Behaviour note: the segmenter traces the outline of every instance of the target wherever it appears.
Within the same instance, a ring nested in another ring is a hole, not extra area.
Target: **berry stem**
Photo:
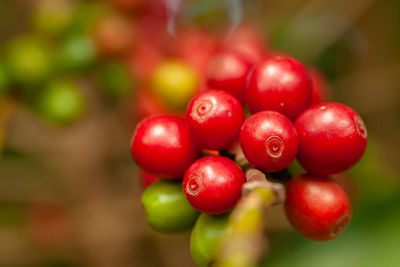
[[[266,219],[266,212],[269,207],[283,203],[285,194],[284,188],[282,184],[269,182],[264,173],[250,166],[240,149],[236,149],[235,153],[235,160],[241,167],[245,169],[247,181],[243,187],[242,198],[230,215],[227,234],[222,242],[217,258],[212,266],[221,267],[248,267],[257,266],[257,263],[265,247],[266,241],[263,231],[264,222]]]

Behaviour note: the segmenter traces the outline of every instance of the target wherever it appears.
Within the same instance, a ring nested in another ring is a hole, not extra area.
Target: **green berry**
[[[85,35],[72,35],[67,38],[63,43],[58,53],[58,60],[59,66],[62,70],[75,71],[80,71],[88,68],[95,62],[96,58],[96,52],[95,45],[93,41],[89,36]]]
[[[22,84],[32,84],[44,81],[49,75],[51,68],[51,57],[48,46],[44,41],[37,37],[31,36],[20,36],[13,39],[10,43],[6,52],[7,66],[10,74],[15,81]]]
[[[197,264],[201,267],[208,267],[217,256],[218,251],[221,244],[222,239],[226,233],[228,224],[229,214],[215,215],[211,215],[204,213],[199,216],[199,217],[192,231],[190,244],[191,248],[191,253],[192,257]]]
[[[187,200],[183,192],[181,182],[160,180],[147,188],[142,196],[142,202],[147,218],[148,223],[154,230],[166,233],[184,231],[190,229],[194,224],[199,214],[199,212],[192,207]]]
[[[60,80],[53,82],[43,91],[40,99],[39,108],[41,113],[48,121],[59,124],[65,124],[70,123],[74,121],[80,117],[84,110],[85,104],[84,99],[79,89],[75,83],[71,81]]]
[[[72,19],[73,7],[71,1],[65,0],[54,0],[50,1],[46,0],[41,0],[43,1],[38,1],[36,8],[33,13],[32,20],[33,20],[33,24],[37,30],[41,32],[46,34],[55,35],[59,34],[65,30],[70,24]]]

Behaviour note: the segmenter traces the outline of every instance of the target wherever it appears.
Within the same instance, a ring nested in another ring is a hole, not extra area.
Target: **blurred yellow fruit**
[[[199,77],[195,70],[183,62],[179,61],[166,61],[157,67],[153,75],[151,83],[154,91],[164,102],[174,108],[179,109],[185,108],[189,101],[195,94],[199,88]]]

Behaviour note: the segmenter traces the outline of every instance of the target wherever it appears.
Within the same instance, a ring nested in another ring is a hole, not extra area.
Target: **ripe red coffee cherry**
[[[303,111],[311,105],[312,97],[312,86],[311,81],[305,67],[297,59],[286,57],[269,57],[254,69],[249,78],[246,97],[246,103],[252,113],[267,110],[273,110],[281,113],[293,120]]]
[[[318,104],[322,102],[325,102],[329,100],[331,96],[331,93],[329,89],[326,81],[322,73],[317,69],[313,67],[309,67],[308,70],[312,81],[313,89],[312,105]]]
[[[244,154],[249,162],[256,167],[264,171],[273,172],[282,170],[288,166],[295,159],[298,148],[298,137],[293,123],[286,116],[274,111],[263,111],[250,116],[245,122],[240,132],[240,144]]]
[[[245,25],[243,24],[236,28],[235,32],[230,32],[229,36],[226,40],[224,47],[232,51],[236,52],[245,58],[253,64],[258,64],[264,59],[265,55],[265,42],[264,37],[261,30],[253,25]]]
[[[244,112],[242,107],[238,100],[230,94],[221,90],[208,90],[202,92],[192,99],[187,109],[185,117],[188,126],[198,145],[202,148],[212,150],[220,150],[228,148],[236,139],[238,137],[240,129],[244,121]]]
[[[100,53],[106,56],[111,56],[118,55],[127,51],[127,50],[131,45],[133,41],[134,37],[134,30],[132,22],[128,19],[120,15],[113,14],[111,15],[105,16],[100,19],[95,26],[94,35],[95,40]]]
[[[160,180],[161,179],[148,173],[144,171],[140,170],[140,183],[143,189],[145,189],[152,184]]]
[[[157,176],[167,179],[181,178],[190,165],[199,155],[199,150],[191,136],[184,120],[174,116],[166,115],[154,115],[141,121],[136,128],[131,147],[131,152],[134,159],[138,165],[146,171]]]
[[[302,235],[310,239],[318,241],[325,241],[333,239],[343,232],[351,217],[351,207],[347,196],[340,186],[327,176],[320,176],[309,174],[301,174],[292,178],[287,185],[286,190],[286,198],[284,206],[287,218],[293,227]]]
[[[338,173],[346,170],[358,162],[365,150],[367,142],[367,131],[364,122],[356,112],[350,108],[342,104],[336,103],[322,103],[311,107],[300,115],[296,120],[295,124],[299,139],[299,145],[298,162],[309,172],[319,174],[328,175]]]
[[[209,65],[207,80],[207,85],[211,88],[220,89],[226,91],[230,93],[234,96],[242,103],[244,103],[247,80],[248,75],[252,67],[252,64],[239,54],[232,51],[224,51],[216,55]]]
[[[192,164],[186,172],[183,181],[183,189],[188,200],[194,208],[200,211],[213,214],[218,214],[223,213],[233,208],[241,196],[242,185],[245,183],[245,175],[239,166],[234,162],[226,157],[218,156],[208,156],[198,160]]]

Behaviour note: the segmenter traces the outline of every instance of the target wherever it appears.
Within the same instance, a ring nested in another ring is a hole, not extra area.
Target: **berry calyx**
[[[161,180],[156,182],[148,187],[143,193],[141,201],[144,208],[149,225],[155,230],[159,232],[176,232],[188,230],[193,226],[199,214],[199,212],[190,205],[185,196],[182,190],[180,182],[170,181],[165,181]]]
[[[325,241],[333,239],[343,232],[351,217],[351,209],[349,200],[342,188],[330,178],[326,176],[321,176],[309,174],[302,174],[292,178],[287,185],[286,190],[286,198],[284,206],[287,217],[292,226],[302,235],[313,240],[320,241]]]
[[[237,202],[240,199],[242,186],[245,182],[245,175],[239,166],[234,162],[226,157],[218,156],[208,156],[198,160],[191,165],[184,175],[183,184],[183,189],[187,198],[194,208],[200,211],[212,214],[220,214],[230,210]]]
[[[312,97],[312,84],[305,67],[296,59],[288,57],[269,57],[254,69],[250,75],[246,95],[246,103],[252,113],[267,110],[277,111],[283,114],[293,120],[303,111],[311,105]]]
[[[244,102],[247,81],[247,77],[252,67],[252,64],[239,54],[232,51],[224,51],[216,55],[216,56],[211,62],[209,66],[207,78],[207,85],[211,88],[220,89],[226,91],[230,93],[234,96],[242,103]]]
[[[146,171],[150,173],[166,179],[173,179],[182,177],[189,165],[198,157],[200,152],[189,132],[183,119],[174,116],[166,115],[154,115],[142,120],[138,125],[135,131],[131,147],[131,152],[134,159],[138,165]]]
[[[228,148],[236,139],[238,137],[240,129],[244,121],[244,112],[242,107],[238,100],[227,92],[220,90],[208,90],[202,92],[192,99],[186,111],[185,119],[192,134],[196,140],[197,144],[202,148],[212,150],[220,150]]]
[[[282,170],[288,166],[295,159],[298,148],[298,137],[293,123],[286,117],[278,112],[270,111],[263,111],[250,116],[245,122],[240,132],[240,144],[244,154],[249,162],[256,167],[262,170],[270,172],[274,172]]]
[[[367,143],[367,131],[364,123],[359,115],[352,109],[343,104],[335,103],[322,103],[311,107],[298,117],[295,124],[299,139],[299,147],[298,160],[302,167],[311,173],[327,175],[338,173],[346,170],[359,161],[365,150]]]

